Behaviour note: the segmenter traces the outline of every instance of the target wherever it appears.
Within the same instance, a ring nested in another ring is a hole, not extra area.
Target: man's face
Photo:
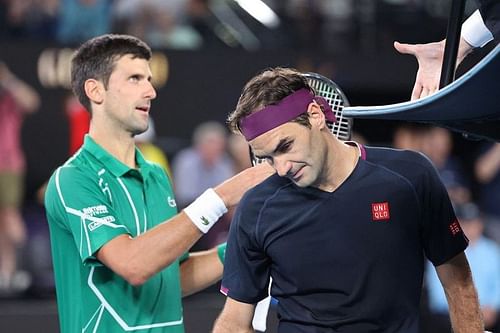
[[[255,155],[260,158],[265,158],[275,169],[279,176],[286,177],[293,181],[298,187],[305,187],[309,186],[320,187],[325,180],[325,165],[327,153],[327,148],[322,134],[318,127],[313,123],[311,130],[303,125],[296,123],[288,122],[273,129],[253,139],[249,143]]]
[[[138,58],[133,58],[129,55],[125,55],[117,60],[113,71],[110,76],[108,85],[103,102],[107,118],[110,120],[110,125],[133,135],[139,134],[145,131],[148,127],[148,122],[151,100],[156,97],[156,93],[151,83],[151,71],[147,60]]]

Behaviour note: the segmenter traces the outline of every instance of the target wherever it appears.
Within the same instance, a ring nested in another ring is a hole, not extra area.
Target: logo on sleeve
[[[390,214],[389,203],[387,202],[384,202],[380,203],[372,203],[372,221],[388,221],[390,218]]]
[[[462,232],[459,222],[455,219],[449,226],[449,229],[452,235],[453,236],[454,236]]]

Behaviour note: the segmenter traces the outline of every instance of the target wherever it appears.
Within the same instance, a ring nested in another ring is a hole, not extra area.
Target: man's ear
[[[307,112],[309,117],[309,120],[312,126],[318,126],[319,130],[326,126],[325,117],[325,116],[319,104],[314,101],[312,101],[308,106]]]
[[[94,79],[89,79],[85,81],[84,86],[85,92],[90,101],[96,104],[100,104],[103,102],[105,89],[103,84],[99,81]]]

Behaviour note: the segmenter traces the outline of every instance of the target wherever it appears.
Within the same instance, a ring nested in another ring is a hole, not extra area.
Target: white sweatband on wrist
[[[461,30],[461,35],[471,46],[476,47],[482,47],[490,41],[493,40],[493,36],[486,26],[478,9],[463,23]]]
[[[202,194],[192,203],[185,208],[184,211],[201,232],[207,233],[212,226],[218,221],[221,216],[227,212],[227,209],[223,201],[212,188],[208,189]]]

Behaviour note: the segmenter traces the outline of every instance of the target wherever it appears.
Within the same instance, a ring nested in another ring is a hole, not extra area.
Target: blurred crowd
[[[311,51],[319,49],[338,50],[354,47],[375,48],[380,38],[403,38],[410,41],[416,36],[414,26],[419,25],[418,35],[426,35],[429,39],[442,37],[435,31],[436,23],[443,27],[448,15],[449,1],[443,0],[290,0],[286,1],[268,0],[263,1],[272,12],[257,12],[244,9],[234,0],[14,0],[0,0],[0,39],[25,39],[51,41],[66,44],[77,44],[94,36],[111,32],[132,34],[141,38],[154,48],[186,49],[191,50],[206,47],[224,47],[250,49],[271,48],[287,46]]]
[[[209,47],[225,47],[249,49],[277,47],[297,47],[314,50],[320,47],[331,49],[359,43],[369,48],[377,43],[375,36],[391,31],[391,39],[397,33],[411,41],[415,27],[426,29],[421,20],[446,20],[449,0],[315,0],[265,1],[278,15],[279,25],[267,25],[252,19],[234,0],[0,0],[0,40],[32,40],[70,44],[76,44],[94,36],[110,32],[133,34],[145,40],[153,47],[192,50]],[[467,252],[487,327],[492,330],[500,324],[500,143],[486,142],[477,145],[477,151],[468,152],[469,162],[455,154],[456,136],[446,129],[424,125],[403,124],[394,131],[393,141],[385,144],[396,148],[417,150],[429,157],[436,167],[448,191],[460,222],[470,242]],[[9,70],[8,65],[0,62],[0,297],[23,297],[27,291],[42,287],[52,291],[47,233],[41,239],[26,227],[25,221],[33,217],[23,209],[23,182],[26,169],[20,133],[24,117],[38,110],[41,96]],[[174,152],[166,152],[159,143],[162,139],[151,122],[149,131],[137,137],[137,144],[147,158],[163,166],[173,180],[180,210],[204,191],[250,165],[248,146],[240,136],[228,133],[224,124],[209,120],[199,124],[193,131],[191,143]],[[450,330],[445,297],[433,269],[428,269],[425,280],[424,313],[425,332],[445,332]],[[69,93],[63,107],[68,121],[68,157],[77,151],[88,128],[89,115]],[[225,240],[231,220],[231,212],[194,246],[200,249],[209,248]],[[25,263],[23,249],[40,258],[44,254],[49,257],[36,264]],[[43,185],[38,192],[38,206],[43,207]],[[408,28],[394,31],[394,25]],[[360,135],[355,140],[365,141]]]

